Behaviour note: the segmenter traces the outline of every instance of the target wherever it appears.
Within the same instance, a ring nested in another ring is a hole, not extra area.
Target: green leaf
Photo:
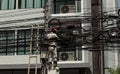
[[[108,72],[111,74],[116,74],[116,71],[114,69],[110,68],[109,67]]]

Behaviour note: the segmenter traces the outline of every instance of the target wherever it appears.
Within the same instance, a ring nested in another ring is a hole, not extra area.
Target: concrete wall
[[[103,0],[103,5],[104,3],[103,8],[103,9],[111,14],[116,13],[116,12],[118,8],[118,0]]]
[[[15,55],[13,56],[0,56],[0,69],[12,69],[23,68],[27,68],[28,63],[29,59],[29,55]],[[83,60],[81,61],[59,61],[58,64],[60,67],[61,68],[73,68],[71,67],[75,68],[79,68],[82,67],[80,68],[85,67],[90,67],[89,63],[88,62],[88,61]],[[31,67],[34,68],[34,65],[36,61],[35,62],[36,59],[35,58],[31,58],[31,65],[32,63]],[[40,55],[38,58],[38,67],[40,68],[41,67],[40,60]],[[84,59],[88,59],[85,55],[84,58]]]
[[[44,9],[42,8],[37,8],[35,9],[23,9],[9,10],[1,10],[0,13],[0,20],[1,18],[0,23],[0,28],[4,28],[8,27],[12,28],[12,26],[15,30],[15,27],[27,26],[31,26],[33,24],[41,24],[39,25],[43,26],[45,20],[44,19],[44,12],[43,14]]]
[[[106,51],[104,51],[104,58],[105,70],[105,74],[106,74],[110,73],[108,72],[108,68],[117,68],[118,64],[118,53],[117,48],[113,48],[109,47],[111,48],[106,48],[105,47]],[[109,14],[115,14],[116,15],[118,9],[117,6],[118,8],[118,3],[117,2],[119,1],[115,0],[103,0],[103,12],[107,12]],[[114,46],[114,45],[115,44],[111,45]],[[108,50],[109,49],[111,50]]]

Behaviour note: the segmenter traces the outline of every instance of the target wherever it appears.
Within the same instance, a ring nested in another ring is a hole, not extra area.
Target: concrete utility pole
[[[103,58],[103,54],[104,50],[103,52],[104,48],[103,50],[103,45],[100,40],[100,37],[98,37],[98,35],[101,31],[102,33],[102,0],[91,0],[91,8],[92,22],[92,26],[93,40],[93,48],[92,52],[93,56],[92,54],[93,58],[93,74],[104,74],[104,68],[103,65],[104,67]],[[97,36],[98,38],[96,38]]]

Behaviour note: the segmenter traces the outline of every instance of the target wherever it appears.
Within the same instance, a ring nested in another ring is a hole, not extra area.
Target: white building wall
[[[118,3],[117,5],[118,1],[119,0],[103,0],[103,5],[104,3],[103,7],[104,5],[105,10],[111,14],[112,13],[116,13],[116,12],[118,8]]]
[[[105,51],[104,54],[104,60],[105,64],[104,62],[105,68],[104,66],[105,70],[105,74],[108,74],[108,68],[117,68],[119,61],[118,56],[118,52],[116,48],[115,48],[113,49],[111,50],[113,51]],[[118,9],[118,1],[116,0],[103,0],[103,12],[107,12],[109,14],[116,14]],[[85,0],[85,4],[87,4],[83,7],[86,8],[88,8],[88,10],[85,9],[84,11],[83,9],[84,13],[91,13],[91,2],[89,0]],[[92,52],[89,52],[89,61],[91,68],[91,72],[92,70]],[[83,24],[84,26],[89,24]],[[89,9],[90,7],[90,11]]]
[[[15,30],[15,27],[28,26],[30,27],[32,24],[40,24],[42,27],[44,23],[44,12],[43,14],[44,9],[42,8],[38,8],[36,9],[23,9],[9,10],[1,10],[0,13],[0,20],[1,18],[0,23],[0,28],[4,28],[9,27],[10,28],[14,27]],[[32,19],[34,20],[31,20]]]
[[[16,9],[18,10],[13,11],[15,10],[9,10],[9,12],[7,11],[0,11],[0,20],[1,18],[0,22],[1,26],[0,24],[0,28],[3,27],[14,26],[18,25],[16,26],[22,26],[32,24],[41,24],[39,23],[43,24],[44,22],[44,20],[40,21],[42,20],[32,21],[20,23],[19,21],[19,23],[5,24],[1,24],[1,22],[10,21],[20,20],[25,19],[38,17],[42,17],[45,16],[41,14],[41,16],[40,13],[41,13],[40,10],[41,9],[31,9],[25,12],[24,8],[23,10],[20,10]],[[27,66],[28,62],[28,57],[27,55],[19,56],[15,55],[17,56],[0,56],[0,65],[11,65],[22,64],[26,64]],[[111,67],[115,68],[117,65],[118,64],[115,58],[117,58],[117,53],[112,51],[105,51],[105,61],[106,67]],[[81,65],[83,68],[82,64],[84,65],[86,63],[91,63],[91,67],[92,65],[92,60],[91,56],[92,58],[91,52],[87,51],[84,51],[84,55],[83,56],[84,60],[82,61],[65,62],[61,62],[62,65],[69,63],[70,65],[70,63],[73,64],[78,63],[75,65],[80,64],[81,64]],[[81,0],[81,13],[77,13],[78,15],[76,16],[84,15],[88,14],[89,16],[91,12],[91,1],[89,0]],[[103,1],[104,5],[103,4],[105,11],[108,11],[110,15],[111,12],[112,14],[117,12],[114,12],[114,9],[115,11],[117,6],[116,1],[118,0],[103,0],[104,2]],[[57,16],[53,14],[52,16],[55,16],[53,17]],[[31,62],[34,63],[34,60]],[[75,14],[74,14],[72,15],[77,15]],[[67,15],[66,13],[65,16]]]
[[[37,8],[39,9],[24,9],[8,10],[1,10],[0,13],[0,28],[13,27],[29,26],[31,26],[33,24],[41,24],[43,27],[44,23],[44,15],[41,11],[41,9]],[[14,55],[12,56],[0,56],[0,69],[4,69],[3,68],[5,69],[10,68],[8,69],[17,68],[25,68],[23,67],[27,68],[28,60],[29,59],[28,55]],[[75,67],[73,68],[78,67],[89,67],[89,62],[88,57],[89,59],[88,55],[89,57],[88,53],[90,52],[86,51],[83,51],[82,56],[82,61],[70,61],[58,62],[58,63],[62,69],[64,67],[68,68]],[[89,14],[90,10],[87,10],[87,5],[91,5],[89,4],[91,3],[86,0],[81,0],[82,2],[81,4],[82,12],[80,13],[77,13],[78,16],[80,16],[80,14],[84,15],[83,14],[84,12],[88,12]],[[41,18],[43,19],[31,21],[27,21],[26,19],[30,19],[31,18]],[[35,60],[34,58],[31,62],[31,64],[35,64]],[[1,24],[4,22],[9,22],[8,21],[13,23],[11,23]],[[21,22],[16,22],[16,20],[24,20]],[[39,59],[38,62],[40,65],[40,58],[37,59]],[[72,16],[76,15],[77,14],[72,14],[74,15]],[[14,27],[13,29],[15,29]],[[19,66],[16,66],[17,65]]]
[[[23,68],[27,68],[28,67],[29,55],[15,55],[11,56],[0,56],[0,69],[12,69]],[[87,63],[89,62],[83,61],[59,61],[58,64],[60,67],[61,68],[73,68],[71,67],[76,68],[85,67],[89,67],[91,66]],[[31,58],[31,68],[34,68],[34,64],[36,63],[36,59],[35,58]],[[38,67],[40,68],[41,67],[40,60],[40,55],[38,58]]]
[[[110,73],[108,72],[108,68],[117,68],[118,66],[118,53],[117,48],[108,48],[108,49],[112,49],[113,50],[106,51],[104,53],[104,58],[105,70],[105,74],[106,74]],[[116,15],[117,14],[118,6],[118,1],[116,0],[103,0],[103,12],[107,12],[107,14],[115,14]],[[106,50],[107,50],[107,48],[105,48]],[[113,44],[113,46],[114,46],[114,45]]]

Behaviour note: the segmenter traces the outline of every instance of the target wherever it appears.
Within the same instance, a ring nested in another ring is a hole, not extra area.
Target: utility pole
[[[92,27],[93,41],[93,42],[92,57],[93,55],[92,59],[93,57],[93,74],[104,74],[104,68],[103,65],[104,67],[103,56],[104,52],[103,45],[100,40],[100,37],[98,36],[101,31],[102,33],[102,0],[91,0],[91,8],[92,22]],[[99,38],[96,38],[97,37]]]

